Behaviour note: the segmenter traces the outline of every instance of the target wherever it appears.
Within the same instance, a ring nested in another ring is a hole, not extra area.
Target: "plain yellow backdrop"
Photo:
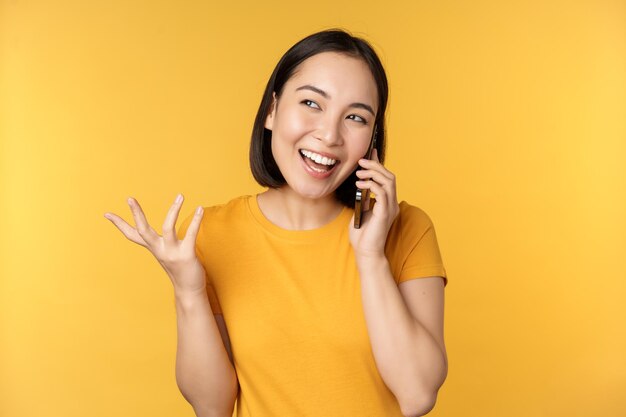
[[[126,1],[38,1],[0,0],[0,330],[0,415],[10,417],[61,416],[193,416],[193,412],[175,386],[176,325],[170,280],[149,252],[127,240],[102,214],[111,210],[133,223],[125,198],[135,196],[157,231],[177,193],[185,194],[181,218],[197,207],[223,203],[236,196],[262,191],[248,169],[248,148],[253,121],[267,80],[282,54],[302,37],[322,29],[341,27],[369,40],[380,55],[389,77],[387,168],[397,175],[399,198],[424,209],[433,218],[450,283],[446,288],[446,341],[450,371],[431,416],[595,416],[626,416],[626,338],[624,330],[626,281],[626,4],[622,1],[352,1],[280,2]]]

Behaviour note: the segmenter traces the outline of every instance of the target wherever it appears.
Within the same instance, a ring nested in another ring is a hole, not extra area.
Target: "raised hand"
[[[358,162],[363,169],[357,170],[356,175],[361,179],[355,183],[360,188],[365,189],[367,197],[364,203],[363,223],[360,229],[354,229],[353,225],[354,215],[351,220],[349,234],[350,239],[356,258],[381,258],[385,256],[384,251],[388,233],[400,210],[396,193],[396,180],[395,175],[384,167],[379,161],[377,151],[374,147],[371,160],[363,159]],[[376,194],[376,201],[370,209],[369,191]]]
[[[183,240],[178,240],[175,227],[183,201],[183,195],[179,194],[167,213],[163,226],[163,236],[159,235],[149,224],[138,202],[131,197],[128,202],[136,225],[136,229],[114,213],[105,213],[105,217],[111,221],[124,235],[127,239],[148,249],[155,257],[167,273],[173,284],[176,293],[193,293],[206,291],[205,270],[196,255],[195,248],[196,239],[203,214],[202,207],[198,207]]]

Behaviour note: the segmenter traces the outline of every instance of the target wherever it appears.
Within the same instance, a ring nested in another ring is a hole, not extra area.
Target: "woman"
[[[431,219],[419,208],[397,200],[395,176],[382,165],[385,143],[385,112],[388,91],[385,70],[369,43],[342,30],[327,30],[306,37],[288,50],[278,63],[268,83],[254,124],[250,152],[251,171],[258,183],[268,188],[262,193],[237,197],[227,203],[199,209],[185,219],[176,235],[175,226],[183,199],[180,194],[165,218],[162,237],[150,227],[137,201],[129,199],[137,230],[115,215],[109,217],[128,239],[149,249],[167,272],[175,289],[178,335],[176,378],[179,388],[199,416],[231,416],[236,401],[236,416],[420,416],[431,410],[447,373],[447,359],[443,337],[443,290],[447,280]],[[356,187],[375,193],[376,201],[370,209],[367,197],[361,228],[353,227]],[[371,160],[364,160],[376,125],[377,136]]]

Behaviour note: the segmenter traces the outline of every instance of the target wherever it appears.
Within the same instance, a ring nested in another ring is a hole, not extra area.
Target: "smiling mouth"
[[[321,161],[320,158],[315,158],[321,162],[317,162],[310,157],[311,155],[310,151],[305,150],[300,148],[299,153],[301,157],[304,161],[306,165],[315,171],[322,173],[330,171],[338,165],[339,165],[340,161],[335,159],[331,165],[329,159],[324,157]],[[309,156],[305,155],[306,152]]]

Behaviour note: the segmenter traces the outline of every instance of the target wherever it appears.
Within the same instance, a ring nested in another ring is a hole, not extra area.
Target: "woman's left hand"
[[[356,258],[378,258],[386,256],[384,251],[388,233],[399,212],[399,206],[396,194],[396,180],[394,174],[387,170],[379,161],[376,149],[374,147],[371,160],[361,159],[358,164],[364,169],[357,170],[356,174],[360,180],[355,184],[364,191],[367,196],[362,203],[364,208],[362,215],[361,225],[359,229],[354,228],[354,216],[351,218],[349,236]],[[375,203],[372,209],[369,208],[370,204],[369,191],[375,194]]]

